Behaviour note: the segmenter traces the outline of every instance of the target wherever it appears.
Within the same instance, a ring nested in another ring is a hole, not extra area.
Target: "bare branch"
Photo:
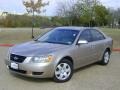
[[[23,1],[23,5],[26,7],[26,11],[29,13],[35,12],[40,13],[41,13],[41,8],[47,6],[45,5],[49,5],[49,2],[43,3],[42,0],[38,0],[35,4],[35,1],[33,0],[29,0],[31,1]]]

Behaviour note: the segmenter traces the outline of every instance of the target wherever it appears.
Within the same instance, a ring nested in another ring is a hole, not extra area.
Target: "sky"
[[[0,11],[3,11],[15,13],[20,13],[18,14],[22,13],[26,13],[25,7],[23,6],[22,1],[24,0],[0,0]],[[46,8],[46,12],[42,15],[52,16],[55,15],[56,11],[55,11],[57,6],[56,2],[61,0],[49,0],[50,2],[49,6],[44,7]],[[100,0],[104,6],[105,5],[107,7],[111,7],[115,9],[119,7],[120,7],[120,0]],[[45,1],[47,0],[42,0]]]

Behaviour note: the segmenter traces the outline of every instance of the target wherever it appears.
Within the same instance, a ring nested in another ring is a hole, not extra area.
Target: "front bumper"
[[[7,66],[10,71],[10,72],[21,75],[29,77],[40,78],[44,78],[53,77],[54,73],[54,67],[53,63],[17,63],[18,65],[18,69],[11,68],[11,62],[14,62],[6,59],[5,62]]]

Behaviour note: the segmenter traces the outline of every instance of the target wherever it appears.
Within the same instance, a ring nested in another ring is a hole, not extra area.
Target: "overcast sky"
[[[12,12],[21,13],[25,13],[26,12],[25,8],[22,3],[22,0],[0,0],[0,11]],[[55,9],[57,6],[56,7],[56,2],[57,0],[49,0],[50,2],[49,6],[45,7],[47,8],[46,11],[47,9],[46,13],[43,14],[45,15],[49,15],[47,16],[55,15]],[[120,7],[120,0],[100,0],[103,4],[104,5],[108,7],[112,7],[116,9],[116,8]],[[59,1],[61,0],[58,0]]]

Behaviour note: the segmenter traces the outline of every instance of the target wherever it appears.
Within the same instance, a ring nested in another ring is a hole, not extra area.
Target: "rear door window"
[[[100,32],[96,30],[90,30],[90,31],[92,35],[93,41],[105,40],[103,39],[105,39],[104,35]]]

